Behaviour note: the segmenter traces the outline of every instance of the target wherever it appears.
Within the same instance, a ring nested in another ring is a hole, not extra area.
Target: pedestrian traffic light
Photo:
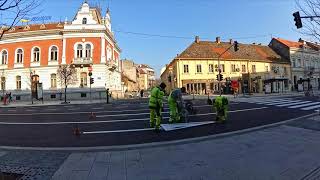
[[[234,51],[237,52],[239,50],[238,43],[237,41],[234,41]]]
[[[293,13],[295,24],[297,28],[297,29],[302,28],[302,23],[299,11],[298,11],[294,13]]]
[[[94,84],[94,78],[90,78],[90,84]]]

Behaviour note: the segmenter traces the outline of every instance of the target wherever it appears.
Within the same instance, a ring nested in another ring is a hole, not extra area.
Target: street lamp
[[[30,72],[30,85],[31,97],[32,105],[33,103],[33,93],[32,95],[33,91],[32,93],[33,89],[33,82],[32,84],[33,80],[32,81],[33,74],[31,70]]]

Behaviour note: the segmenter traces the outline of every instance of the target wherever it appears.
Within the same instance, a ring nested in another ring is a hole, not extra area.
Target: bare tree
[[[60,65],[57,71],[58,76],[61,83],[65,87],[64,90],[65,91],[64,98],[64,102],[67,103],[67,89],[68,85],[75,83],[77,80],[77,72],[75,68],[73,66],[69,65]]]
[[[34,11],[41,5],[42,0],[0,0],[0,13],[5,15],[5,19],[9,19],[7,20],[1,20],[0,25],[0,40],[1,40],[4,34],[19,23],[20,21],[28,16],[30,16],[39,13]]]
[[[296,0],[296,3],[299,9],[302,13],[301,12],[301,16],[320,16],[320,0]],[[306,18],[302,19],[303,23],[304,30],[301,32],[304,34],[312,37],[318,41],[320,41],[320,18],[318,17],[314,17],[316,18]]]

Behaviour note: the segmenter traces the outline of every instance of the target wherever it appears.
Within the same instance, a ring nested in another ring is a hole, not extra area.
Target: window
[[[221,72],[225,72],[225,65],[223,64],[219,65],[221,66]]]
[[[292,67],[296,67],[296,62],[294,58],[292,61]]]
[[[242,66],[242,72],[245,73],[246,71],[246,65],[242,65],[241,68]]]
[[[189,69],[188,65],[184,65],[184,73],[189,73]]]
[[[51,47],[50,52],[50,60],[53,61],[57,61],[58,59],[58,48],[56,46],[52,46],[54,47]]]
[[[87,18],[83,18],[82,20],[82,24],[87,24]]]
[[[22,63],[23,61],[23,53],[22,49],[18,49],[16,53],[16,63]]]
[[[197,67],[196,72],[198,73],[202,73],[202,69],[201,64],[198,64]]]
[[[252,73],[256,73],[256,65],[252,65]]]
[[[37,47],[33,49],[33,61],[35,62],[39,62],[40,60],[40,49]]]
[[[221,70],[221,72],[225,72],[225,68],[224,64],[220,64]],[[215,67],[215,71],[218,72],[219,71],[218,66],[216,63]]]
[[[83,49],[81,44],[80,44],[78,45],[77,46],[77,58],[82,58],[82,51]]]
[[[302,67],[302,64],[301,59],[298,59],[297,67]]]
[[[21,90],[21,76],[16,76],[16,88],[17,90]]]
[[[6,63],[7,65],[8,57],[8,52],[5,50],[2,51],[1,60],[1,64],[5,65]]]
[[[231,72],[236,72],[236,65],[235,64],[231,64]]]
[[[283,67],[284,71],[284,75],[287,75],[288,71],[287,73],[287,68],[285,67]]]
[[[82,87],[86,87],[87,85],[87,73],[86,72],[82,72],[81,74],[80,85]]]
[[[269,72],[269,66],[265,66],[265,71],[268,72]]]
[[[1,77],[1,90],[5,90],[6,86],[5,88],[6,78],[5,77]]]
[[[57,86],[56,74],[51,74],[51,88],[56,88]]]
[[[213,64],[209,64],[209,73],[213,73],[214,71],[214,65]]]
[[[90,44],[86,44],[85,51],[85,56],[86,58],[90,58],[91,56],[91,45]]]

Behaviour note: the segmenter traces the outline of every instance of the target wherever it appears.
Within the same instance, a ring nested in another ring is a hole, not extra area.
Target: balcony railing
[[[83,57],[81,58],[74,58],[72,62],[72,64],[79,65],[88,65],[93,63],[92,58]]]

